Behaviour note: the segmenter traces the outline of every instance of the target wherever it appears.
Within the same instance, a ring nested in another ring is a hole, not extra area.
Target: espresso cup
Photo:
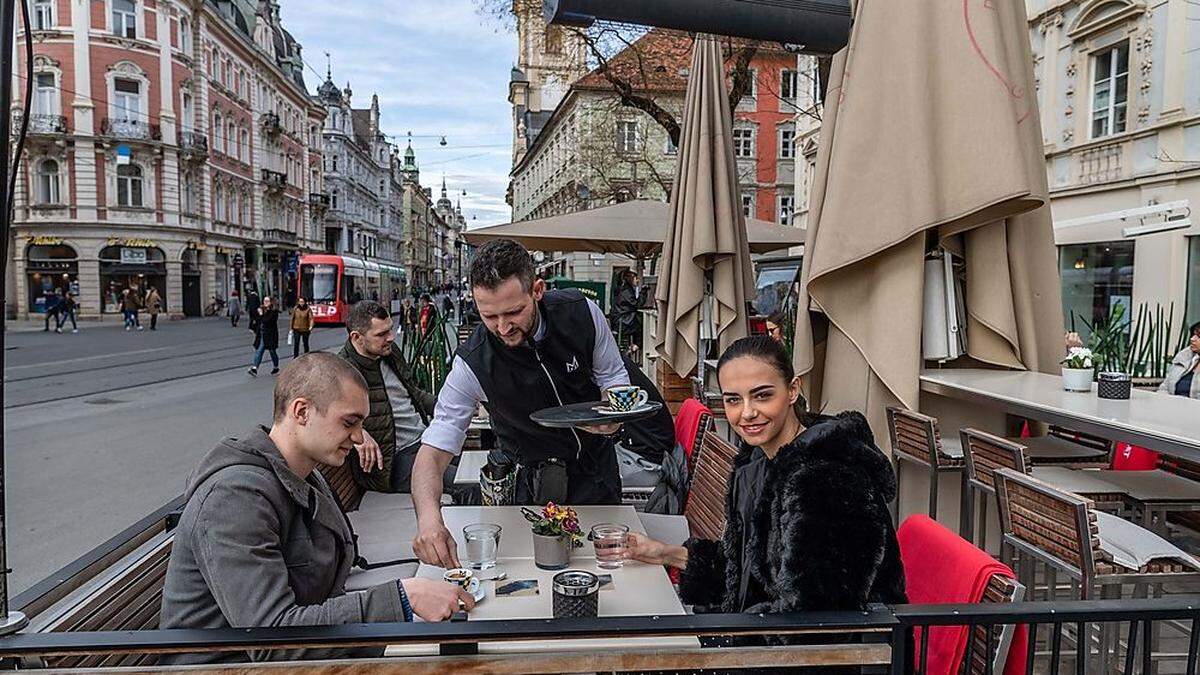
[[[464,568],[455,568],[444,571],[443,580],[449,583],[459,586],[465,590],[470,591],[471,583],[473,576],[472,570]]]
[[[648,402],[648,393],[640,387],[633,385],[610,387],[606,392],[610,408],[615,411],[626,412],[636,409]]]

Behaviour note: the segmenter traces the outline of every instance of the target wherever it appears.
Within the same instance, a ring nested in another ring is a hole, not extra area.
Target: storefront
[[[229,255],[219,249],[214,255],[214,283],[213,294],[217,297],[226,300],[230,298],[230,289],[234,282],[231,283],[229,259]]]
[[[78,297],[79,291],[77,252],[70,246],[63,244],[61,239],[44,237],[37,237],[25,252],[28,309],[29,313],[45,313],[48,296],[61,292],[63,294],[69,291]]]
[[[99,268],[102,312],[107,314],[120,313],[122,292],[126,289],[136,290],[141,298],[152,287],[157,289],[162,300],[163,310],[167,310],[167,283],[165,254],[149,240],[128,239],[117,241],[110,240],[110,244],[101,250],[99,256]]]
[[[1117,304],[1125,306],[1124,320],[1128,321],[1133,310],[1133,299],[1135,242],[1125,240],[1061,246],[1059,251],[1065,326],[1080,333],[1085,341],[1091,336],[1085,323],[1094,324],[1106,321]]]
[[[202,299],[201,266],[200,258],[203,253],[195,248],[187,248],[182,253],[181,265],[182,283],[182,303],[184,316],[197,317],[202,316]]]

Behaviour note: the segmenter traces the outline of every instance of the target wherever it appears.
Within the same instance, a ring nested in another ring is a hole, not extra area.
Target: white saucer
[[[594,409],[597,413],[605,415],[621,415],[642,412],[651,408],[652,407],[647,403],[629,410],[614,410],[608,406],[598,406]]]

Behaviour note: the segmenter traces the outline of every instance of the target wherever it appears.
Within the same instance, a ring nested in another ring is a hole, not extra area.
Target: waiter
[[[549,407],[601,400],[606,389],[630,382],[614,337],[600,308],[575,289],[547,291],[544,281],[537,278],[528,251],[516,241],[501,239],[484,245],[471,263],[470,282],[482,323],[459,349],[435,407],[434,418],[424,434],[412,474],[412,494],[419,524],[413,550],[422,561],[448,568],[459,566],[455,544],[440,515],[443,471],[461,450],[471,420],[480,403],[488,410],[500,450],[518,467],[516,499],[517,503],[619,504],[621,484],[612,435],[620,429],[619,423],[570,430],[545,428],[530,420],[530,414]]]

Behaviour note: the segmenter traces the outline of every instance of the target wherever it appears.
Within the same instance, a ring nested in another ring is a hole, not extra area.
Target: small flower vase
[[[1075,392],[1091,392],[1094,374],[1093,368],[1070,368],[1064,365],[1061,369],[1063,385],[1064,390]]]
[[[572,544],[570,538],[564,535],[550,536],[537,534],[535,531],[532,535],[534,543],[534,560],[537,567],[544,570],[558,570],[565,569],[569,563]]]

